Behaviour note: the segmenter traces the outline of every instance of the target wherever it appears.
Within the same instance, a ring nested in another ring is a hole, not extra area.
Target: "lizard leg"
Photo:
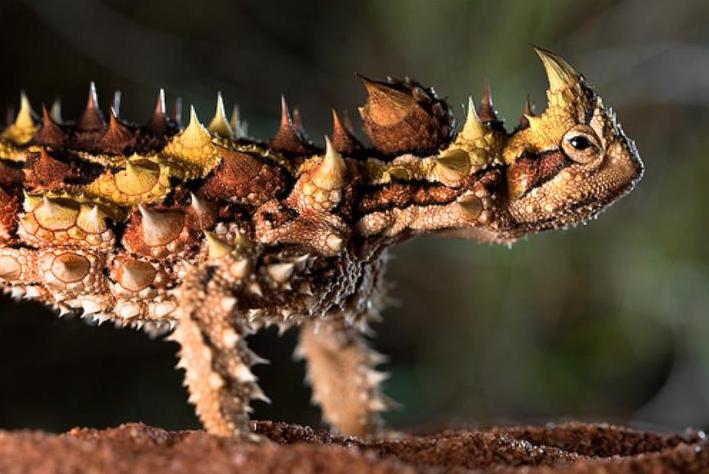
[[[249,330],[238,316],[236,309],[238,301],[234,289],[233,278],[228,274],[229,262],[222,261],[219,265],[203,264],[192,268],[185,277],[179,296],[180,317],[172,338],[181,345],[179,367],[186,369],[185,384],[189,390],[191,403],[195,404],[197,413],[207,431],[212,434],[225,437],[235,436],[257,440],[249,431],[250,401],[254,399],[266,399],[249,367],[261,360],[247,348],[245,338]]]
[[[383,361],[384,357],[369,348],[365,340],[354,328],[345,326],[342,322],[327,321],[316,323],[307,323],[301,328],[299,344],[295,355],[304,358],[307,364],[307,374],[313,390],[313,401],[321,406],[324,420],[342,435],[365,436],[378,430],[381,426],[380,412],[385,411],[391,404],[381,393],[378,385],[387,377],[386,373],[376,371],[374,367]]]

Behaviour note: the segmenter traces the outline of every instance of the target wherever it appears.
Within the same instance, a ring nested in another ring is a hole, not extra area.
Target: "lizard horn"
[[[534,47],[535,51],[540,58],[542,62],[546,72],[549,84],[549,92],[554,92],[572,88],[579,83],[582,79],[581,75],[572,68],[567,62],[557,55],[547,50],[538,47]]]

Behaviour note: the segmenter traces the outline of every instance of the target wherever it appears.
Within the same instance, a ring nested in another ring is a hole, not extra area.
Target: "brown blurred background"
[[[387,309],[374,346],[392,357],[387,391],[405,407],[387,417],[398,428],[440,423],[536,422],[569,418],[621,422],[670,429],[709,427],[709,249],[707,245],[709,185],[709,3],[649,1],[469,1],[459,0],[305,1],[212,1],[4,0],[0,5],[0,104],[16,104],[20,89],[26,89],[35,107],[61,94],[66,116],[75,116],[84,104],[89,80],[95,80],[104,106],[116,88],[123,92],[122,116],[139,121],[149,117],[159,86],[195,105],[203,121],[212,116],[216,91],[239,103],[253,135],[266,139],[276,128],[281,93],[302,109],[306,127],[314,138],[328,132],[331,105],[355,114],[365,95],[353,71],[376,77],[409,75],[437,88],[462,118],[461,105],[469,93],[478,96],[486,79],[491,83],[497,108],[514,125],[527,92],[543,109],[545,78],[529,42],[557,51],[582,71],[618,113],[627,133],[636,140],[648,170],[638,189],[589,226],[529,238],[509,248],[421,238],[396,249],[390,272],[398,304]],[[198,427],[175,366],[176,346],[132,331],[90,327],[75,319],[58,319],[46,309],[1,298],[0,303],[0,428],[40,428],[59,431],[78,425],[101,427],[136,420],[168,428]],[[273,363],[256,369],[274,405],[257,404],[256,417],[316,424],[319,412],[309,404],[301,365],[289,361],[296,335],[290,332],[281,339],[269,331],[254,338],[254,349]]]

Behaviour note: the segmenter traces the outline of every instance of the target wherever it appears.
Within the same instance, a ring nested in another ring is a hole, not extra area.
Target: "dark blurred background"
[[[85,103],[89,80],[95,80],[104,107],[116,88],[123,92],[122,116],[138,121],[149,117],[159,86],[195,105],[204,122],[212,116],[216,91],[221,90],[229,103],[237,100],[254,136],[268,138],[277,126],[280,93],[302,110],[306,127],[314,138],[329,132],[330,106],[351,111],[353,119],[365,95],[353,71],[376,77],[409,75],[436,87],[462,117],[460,105],[489,79],[497,107],[510,124],[516,124],[527,91],[543,110],[545,77],[529,42],[557,51],[584,73],[616,110],[628,134],[636,140],[648,172],[637,190],[588,226],[529,238],[510,248],[422,238],[395,249],[390,275],[398,304],[386,309],[374,346],[392,357],[387,391],[405,407],[387,418],[397,428],[443,423],[535,422],[564,419],[602,420],[667,429],[709,428],[709,255],[707,244],[709,185],[709,2],[619,1],[509,1],[419,0],[270,2],[266,1],[73,1],[3,0],[0,4],[0,104],[16,104],[20,89],[26,89],[35,108],[61,94],[66,117],[76,116]],[[198,427],[175,366],[176,345],[130,331],[88,326],[77,319],[58,319],[46,309],[1,298],[0,303],[0,429],[37,428],[59,431],[78,425],[102,427],[135,420],[168,428]],[[254,349],[273,363],[256,369],[274,405],[257,404],[255,417],[318,424],[318,410],[309,405],[302,365],[289,361],[296,334],[267,332],[254,338]]]

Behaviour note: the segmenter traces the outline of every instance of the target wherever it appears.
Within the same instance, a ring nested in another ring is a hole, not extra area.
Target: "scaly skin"
[[[45,111],[37,124],[25,96],[17,117],[0,135],[0,284],[10,294],[40,301],[60,311],[145,329],[154,334],[168,332],[181,346],[179,366],[185,369],[191,399],[207,430],[219,436],[248,436],[249,402],[264,397],[249,367],[261,360],[247,348],[244,337],[266,325],[303,326],[298,354],[307,360],[315,401],[322,406],[325,419],[340,433],[363,436],[380,427],[378,414],[391,404],[378,390],[385,376],[374,368],[383,358],[366,347],[363,334],[379,309],[386,252],[391,245],[417,235],[433,233],[506,244],[526,235],[585,221],[630,190],[643,172],[635,147],[585,80],[560,58],[547,51],[537,50],[549,78],[547,110],[535,116],[528,103],[518,128],[508,134],[496,116],[488,90],[477,112],[471,101],[466,122],[456,135],[449,107],[430,90],[411,80],[378,82],[363,78],[369,97],[361,113],[372,148],[362,146],[334,113],[334,130],[323,151],[311,143],[283,101],[281,124],[276,136],[266,144],[246,138],[238,116],[228,123],[220,96],[214,120],[205,129],[192,110],[189,125],[181,130],[177,116],[167,117],[162,92],[154,114],[145,126],[130,125],[112,113],[108,121],[99,109],[93,85],[85,111],[76,122],[62,122],[58,106]]]

